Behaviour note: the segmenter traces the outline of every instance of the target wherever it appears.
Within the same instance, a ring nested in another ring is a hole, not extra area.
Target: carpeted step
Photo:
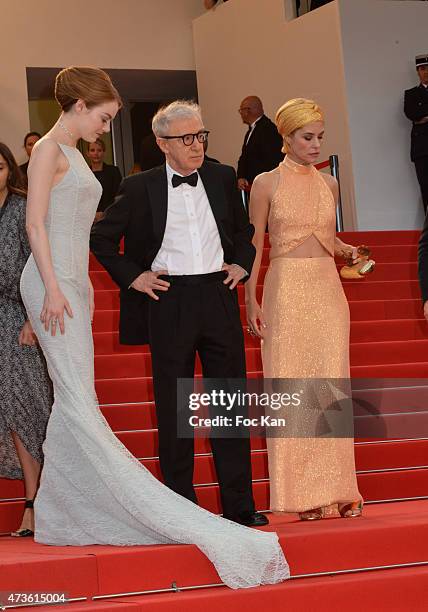
[[[428,322],[424,319],[417,320],[413,319],[388,319],[390,320],[360,321],[352,321],[350,337],[351,343],[390,341],[396,341],[419,340],[428,338]]]
[[[415,312],[413,308],[409,311],[410,301],[415,305],[418,319],[421,315],[421,297],[418,281],[372,281],[367,278],[361,281],[349,281],[343,285],[345,294],[350,303],[351,313],[353,308],[357,307],[360,313],[369,306],[368,302],[376,302],[372,307],[378,309],[383,305],[386,318],[401,318],[401,314],[397,316],[394,312],[401,312],[400,308],[405,308],[406,313]],[[119,309],[119,292],[113,288],[95,292],[96,316],[99,311]],[[238,292],[240,305],[244,306],[244,297],[243,288],[239,287]],[[258,286],[257,290],[259,302],[261,303],[262,293],[262,286]],[[369,319],[379,317],[361,314],[358,318]],[[364,305],[358,306],[358,302],[364,302]]]
[[[349,300],[350,311],[352,320],[367,320],[397,318],[421,318],[422,314],[422,303],[417,285],[414,286],[415,297],[400,298],[381,296],[377,298],[370,298],[369,295],[364,296],[364,292],[358,291],[354,299]],[[95,291],[96,317],[99,311],[110,310],[119,310],[119,291],[114,289],[112,290]],[[239,301],[242,307],[244,304],[244,287],[239,286],[238,291]],[[261,303],[263,286],[259,285],[257,288],[257,294],[259,302]],[[364,285],[370,281],[363,281]],[[369,293],[372,292],[369,284]]]
[[[190,612],[195,611],[215,612],[220,608],[226,612],[234,612],[243,606],[247,612],[255,612],[261,609],[267,609],[272,612],[279,612],[285,610],[301,610],[307,612],[317,612],[328,609],[333,610],[345,609],[349,612],[360,612],[361,608],[374,611],[389,610],[415,611],[424,609],[424,601],[427,595],[426,582],[428,578],[428,571],[426,567],[395,570],[377,570],[364,575],[356,574],[340,576],[327,576],[323,578],[306,578],[303,583],[299,581],[285,583],[281,585],[262,587],[255,590],[241,590],[236,593],[222,589],[213,589],[175,595],[168,595],[165,600],[151,596],[151,602],[145,601],[144,597],[132,599],[139,605],[145,605],[148,609],[158,611]],[[411,590],[410,598],[404,594]],[[126,606],[126,598],[120,600]]]
[[[356,245],[365,244],[373,249],[377,246],[386,245],[393,245],[397,246],[408,245],[417,245],[420,237],[420,230],[378,230],[374,231],[360,231],[339,232],[337,235],[344,243]]]
[[[376,321],[379,323],[385,319],[390,319],[394,318],[399,319],[405,318],[418,319],[422,321],[422,313],[421,302],[418,300],[394,300],[390,303],[383,300],[377,300],[374,302],[368,300],[363,302],[351,302],[350,307],[351,315],[351,319],[361,320],[365,322],[370,321]],[[116,332],[119,328],[119,309],[112,310],[96,310],[92,329],[94,334],[109,332]],[[242,326],[247,327],[247,313],[244,305],[240,305],[240,314]],[[134,348],[125,347],[124,352],[134,352]],[[356,308],[358,317],[354,316]],[[118,349],[121,345],[116,345]],[[247,338],[247,341],[252,339]]]
[[[425,319],[391,319],[387,320],[375,320],[351,321],[351,343],[374,341],[409,340],[428,338],[428,325]],[[94,346],[96,355],[124,354],[131,353],[149,352],[148,345],[120,345],[119,340],[119,335],[117,331],[96,331],[94,335]],[[115,325],[114,316],[110,311],[104,311],[109,313],[111,321],[104,319],[101,324],[101,318],[97,315],[97,328],[99,329],[103,326]],[[246,347],[258,347],[259,339],[244,333]],[[246,325],[243,330],[246,331]]]
[[[343,284],[346,297],[349,301],[362,300],[381,300],[421,299],[419,285],[418,281],[414,280],[394,280],[384,281],[368,280],[375,277],[370,276],[361,281],[350,281]]]
[[[390,381],[375,381],[369,380],[364,389],[354,390],[356,400],[354,406],[355,415],[359,417],[367,415],[367,406],[372,407],[372,414],[396,414],[408,410],[413,411],[423,411],[427,409],[426,403],[427,391],[426,385],[420,387],[412,386],[397,388],[384,388],[380,390],[373,390],[373,383],[384,385]],[[130,431],[155,429],[157,425],[154,402],[101,406],[101,410],[114,431]],[[401,384],[395,378],[391,384]],[[411,379],[411,386],[415,381]]]
[[[360,280],[343,280],[343,283],[346,284],[355,282],[362,283],[369,280],[378,282],[382,281],[405,280],[418,280],[417,262],[401,262],[399,263],[395,262],[393,263],[376,263],[375,271],[364,279]],[[344,264],[340,264],[337,269],[340,269]]]
[[[379,501],[393,499],[401,499],[423,497],[427,495],[428,487],[428,468],[422,468],[399,471],[384,471],[368,473],[362,473],[357,476],[359,489],[364,499],[368,501]],[[23,501],[1,501],[0,506],[0,533],[10,532],[18,527],[23,508]],[[199,505],[217,514],[221,512],[221,506],[218,485],[214,483],[210,484],[195,485]],[[260,510],[269,508],[269,484],[267,480],[253,481],[253,491],[256,508]]]
[[[154,402],[149,402],[145,403],[107,405],[100,406],[101,411],[108,422],[113,431],[128,431],[153,429],[157,427],[157,422]]]
[[[137,378],[115,379],[102,379],[95,382],[96,393],[100,404],[113,403],[129,403],[153,401],[153,388],[152,379],[148,377]]]
[[[58,612],[65,610],[72,612],[132,612],[140,609],[158,612],[216,612],[220,609],[225,612],[234,612],[242,608],[249,612],[257,612],[262,609],[272,612],[281,612],[288,610],[295,612],[324,612],[324,610],[346,610],[346,612],[359,612],[363,609],[372,612],[378,612],[386,610],[405,612],[421,612],[426,610],[428,568],[424,566],[417,566],[335,575],[331,575],[293,580],[277,585],[234,591],[225,587],[188,590],[159,594],[152,594],[136,596],[126,596],[100,601],[80,603],[55,607]]]
[[[349,305],[351,313],[351,322],[362,321],[364,322],[405,319],[417,319],[420,327],[422,324],[423,318],[421,301],[418,299],[404,299],[402,300],[363,300],[351,301]],[[98,333],[117,332],[119,323],[119,303],[115,307],[106,309],[100,308],[96,311],[93,330],[95,335],[95,344],[96,342]],[[124,345],[119,345],[116,338],[114,342],[115,350],[119,348],[123,352],[134,352],[136,348]],[[245,307],[240,305],[242,325],[246,326],[246,314]],[[100,292],[102,293],[111,296],[111,292]],[[103,339],[99,338],[102,344]],[[109,342],[106,338],[104,342]]]
[[[358,471],[379,470],[418,467],[428,464],[428,439],[406,440],[355,443],[356,467]],[[216,476],[211,453],[204,455],[195,455],[195,475],[194,480],[195,484],[204,484],[216,482]],[[260,448],[252,452],[252,473],[254,481],[268,478],[267,455],[266,449]],[[0,479],[0,500],[19,498],[24,496],[23,482],[19,480]],[[120,439],[140,457],[149,456],[145,447],[138,447],[137,443],[124,434],[120,434]],[[141,459],[142,464],[150,470],[158,479],[162,480],[158,459]],[[206,443],[201,450],[209,452],[209,447]],[[143,442],[148,439],[141,436]],[[156,445],[153,451],[157,454]],[[134,437],[137,437],[137,432],[135,432]]]
[[[422,319],[423,315],[422,303],[420,299],[394,299],[390,300],[365,300],[349,301],[351,319],[351,323],[357,321],[365,321],[397,319]]]
[[[95,304],[95,313],[100,310],[119,310],[119,291],[116,287],[115,289],[95,290],[94,296]]]
[[[428,357],[428,338],[424,339],[399,341],[367,342],[362,342],[351,344],[350,351],[350,357],[352,366],[365,365],[363,366],[389,364],[394,363],[399,364],[411,362],[414,363],[427,361]],[[251,363],[257,364],[257,360],[254,356]],[[252,355],[248,350],[247,354]]]
[[[428,361],[422,362],[397,363],[372,365],[351,366],[351,378],[387,378],[391,379],[396,378],[428,378]]]
[[[153,387],[151,377],[135,377],[137,378],[116,379],[100,379],[96,381],[96,390],[100,404],[115,403],[129,403],[153,401]],[[416,363],[403,363],[383,365],[355,366],[351,367],[351,376],[354,378],[428,378],[428,361]],[[262,372],[247,372],[248,378],[262,378]]]
[[[385,472],[366,474],[362,474],[358,476],[358,483],[360,491],[364,498],[368,500],[382,500],[426,496],[428,489],[428,469],[422,469],[420,470],[412,470],[400,472]],[[220,505],[218,487],[214,485],[212,486],[199,486],[196,490],[198,499],[200,505],[214,512],[220,512]],[[260,509],[268,507],[269,501],[269,486],[268,482],[254,482],[253,488],[256,507]]]
[[[410,362],[415,363],[425,362],[428,357],[428,339],[413,340],[372,342],[361,342],[350,345],[350,358],[352,367],[361,366],[368,367],[374,365],[401,364]],[[102,355],[95,355],[95,374],[97,380],[103,379],[147,377],[152,375],[152,367],[150,353],[138,353]],[[261,373],[262,369],[261,351],[259,347],[247,347],[246,354],[247,372]],[[200,374],[201,368],[197,362],[195,371]]]
[[[167,588],[174,582],[181,586],[218,583],[219,579],[212,565],[196,547],[179,545],[120,547],[95,546],[77,547],[47,547],[28,540],[15,541],[10,538],[0,538],[0,590],[31,591],[36,583],[39,591],[66,591],[71,597],[101,595]],[[426,543],[428,536],[428,501],[421,501],[367,506],[363,518],[352,520],[334,518],[314,523],[299,522],[295,515],[286,516],[272,515],[270,527],[264,529],[277,532],[289,562],[292,575],[351,570],[368,566],[372,567],[426,561]]]

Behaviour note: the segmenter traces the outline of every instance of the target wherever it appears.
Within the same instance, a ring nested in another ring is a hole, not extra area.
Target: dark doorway
[[[113,122],[111,143],[113,161],[125,176],[137,168],[134,164],[143,162],[142,168],[146,169],[150,164],[157,165],[156,159],[162,162],[151,134],[151,118],[161,104],[180,98],[197,100],[197,90],[196,73],[192,70],[173,70],[115,69],[104,68],[113,80],[123,99],[124,105]],[[28,101],[37,100],[53,101],[54,80],[61,67],[51,68],[27,67]],[[57,116],[58,109],[53,105],[53,115]]]

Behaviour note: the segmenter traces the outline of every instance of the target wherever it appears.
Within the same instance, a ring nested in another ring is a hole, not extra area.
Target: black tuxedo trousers
[[[171,283],[167,292],[159,292],[159,301],[151,300],[149,304],[149,340],[152,357],[154,391],[158,424],[160,464],[165,484],[178,493],[192,501],[197,502],[193,481],[194,463],[194,439],[181,438],[177,436],[177,378],[193,378],[196,355],[200,358],[204,378],[246,378],[244,343],[236,289],[231,291],[223,282],[225,274],[220,272],[199,277],[163,277]],[[254,503],[252,495],[250,445],[249,439],[213,438],[210,441],[219,484],[223,513],[226,517],[236,517],[243,512],[254,511]]]

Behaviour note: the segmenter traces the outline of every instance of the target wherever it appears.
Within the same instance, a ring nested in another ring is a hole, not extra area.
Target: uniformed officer
[[[413,88],[405,91],[404,110],[405,114],[413,123],[411,135],[411,159],[414,163],[418,180],[421,190],[424,209],[426,214],[428,206],[428,53],[416,56],[416,68],[420,81],[419,86]]]

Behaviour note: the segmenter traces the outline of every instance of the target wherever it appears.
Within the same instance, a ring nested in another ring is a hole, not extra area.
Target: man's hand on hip
[[[235,288],[240,280],[247,276],[247,272],[242,267],[237,264],[228,264],[224,263],[222,267],[222,271],[227,271],[227,276],[223,282],[226,284],[230,283],[229,288],[231,290]]]
[[[154,290],[159,291],[168,291],[170,283],[164,280],[157,278],[161,275],[168,275],[168,270],[155,271],[157,272],[149,271],[145,271],[134,280],[130,287],[140,292],[148,294],[153,299],[157,301],[160,299],[154,292]]]

